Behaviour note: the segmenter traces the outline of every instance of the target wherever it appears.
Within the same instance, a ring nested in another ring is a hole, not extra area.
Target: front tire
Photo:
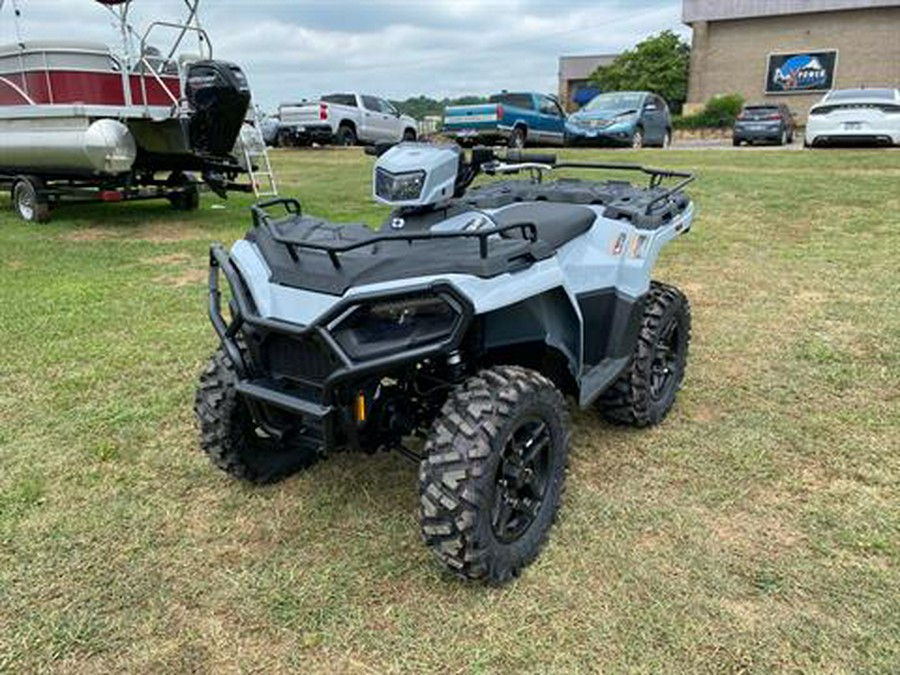
[[[570,423],[565,401],[552,382],[539,373],[516,366],[498,366],[470,378],[450,395],[432,429],[419,470],[421,528],[424,541],[442,563],[460,577],[500,584],[513,579],[536,558],[545,543],[561,503],[570,438]]]
[[[644,145],[644,140],[643,129],[639,127],[635,131],[632,138],[632,143],[631,145],[632,149],[638,150],[643,149]]]
[[[311,445],[289,435],[279,440],[266,436],[256,426],[244,400],[235,389],[237,374],[233,363],[221,348],[210,357],[208,366],[201,376],[195,399],[195,412],[199,421],[201,447],[215,466],[243,481],[260,484],[275,482],[312,465],[319,457],[318,451]]]
[[[599,401],[600,412],[610,422],[640,427],[657,425],[667,416],[674,404],[677,393],[683,381],[687,361],[691,327],[691,317],[689,301],[683,293],[674,287],[653,281],[645,302],[641,327],[630,365],[603,394]]]
[[[403,134],[402,140],[405,142],[415,142],[417,139],[417,135],[414,129],[406,129]]]

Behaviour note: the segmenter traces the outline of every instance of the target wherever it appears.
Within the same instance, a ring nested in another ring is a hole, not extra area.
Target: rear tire
[[[301,443],[290,437],[279,440],[262,436],[252,418],[245,402],[235,389],[237,375],[233,363],[221,348],[212,355],[206,370],[201,375],[195,399],[195,412],[199,421],[201,447],[215,466],[241,480],[259,484],[275,482],[312,465],[320,455],[309,443]]]
[[[674,287],[653,281],[647,296],[641,328],[630,365],[603,394],[599,401],[600,412],[610,422],[640,427],[657,425],[667,416],[674,404],[677,393],[683,381],[687,361],[691,327],[690,303],[683,293]]]
[[[357,143],[357,136],[355,130],[349,125],[345,124],[340,126],[336,136],[336,141],[339,146],[346,147],[355,146]]]
[[[50,217],[50,204],[42,193],[43,184],[39,179],[31,177],[20,177],[15,180],[11,192],[11,198],[13,206],[18,216],[26,222],[41,223],[49,222]]]
[[[415,142],[417,139],[417,135],[414,129],[405,129],[402,139],[405,142]]]
[[[503,583],[513,579],[536,558],[545,543],[561,503],[570,438],[570,421],[563,397],[551,381],[537,372],[514,366],[498,366],[470,378],[448,397],[427,441],[419,475],[421,525],[424,542],[444,565],[463,578]]]
[[[519,127],[515,127],[512,132],[508,142],[508,146],[513,149],[523,149],[526,147],[527,137],[527,131],[521,126]]]

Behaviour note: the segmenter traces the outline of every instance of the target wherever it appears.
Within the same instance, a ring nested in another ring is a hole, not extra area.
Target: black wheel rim
[[[522,537],[535,521],[543,504],[550,480],[552,460],[552,440],[549,425],[537,415],[523,419],[510,435],[503,450],[497,472],[495,497],[492,512],[492,526],[495,537],[502,543],[511,543]]]
[[[651,396],[655,402],[666,397],[671,391],[677,379],[680,355],[680,330],[677,319],[673,317],[666,325],[661,332],[655,349],[651,366]]]

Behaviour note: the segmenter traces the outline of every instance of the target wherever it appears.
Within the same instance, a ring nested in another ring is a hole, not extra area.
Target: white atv
[[[423,539],[443,563],[463,577],[504,583],[537,557],[560,505],[570,440],[566,394],[585,408],[594,406],[610,421],[642,427],[659,423],[671,409],[684,376],[690,333],[689,302],[678,289],[650,280],[661,246],[690,230],[695,207],[682,191],[693,175],[634,166],[558,162],[554,156],[474,150],[469,160],[458,147],[404,143],[379,150],[374,175],[374,197],[396,208],[378,232],[359,224],[337,224],[303,214],[298,200],[278,199],[253,208],[253,228],[229,252],[216,244],[211,248],[210,317],[222,344],[202,376],[196,399],[203,448],[217,466],[246,481],[269,482],[286,476],[337,450],[372,452],[395,449],[418,462]],[[542,180],[554,168],[618,170],[648,174],[649,187],[637,187],[625,181]],[[526,180],[503,180],[468,189],[476,175],[529,174]],[[229,319],[223,315],[219,271],[228,279]],[[280,218],[269,214],[274,206],[286,211]],[[667,189],[664,180],[680,179]]]

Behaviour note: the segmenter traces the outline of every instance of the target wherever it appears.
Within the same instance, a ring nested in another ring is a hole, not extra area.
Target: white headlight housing
[[[444,146],[419,143],[401,143],[382,155],[375,164],[373,190],[376,201],[394,206],[412,207],[436,205],[453,198],[460,161],[460,149],[455,146]]]

